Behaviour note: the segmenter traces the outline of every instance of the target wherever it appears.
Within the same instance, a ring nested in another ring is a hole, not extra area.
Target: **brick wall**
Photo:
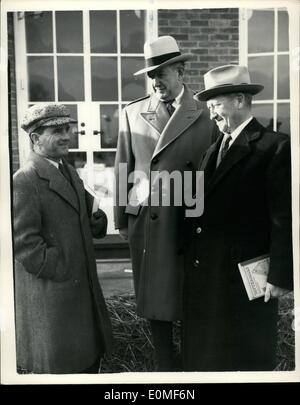
[[[234,8],[228,9],[206,9],[176,10],[159,10],[158,15],[158,35],[171,35],[177,40],[182,53],[193,53],[193,60],[187,63],[187,67],[185,77],[185,83],[195,90],[199,90],[203,89],[203,74],[214,67],[230,63],[238,63],[239,53],[238,49],[239,35],[238,29],[239,23],[239,18],[238,9]]]
[[[8,49],[9,71],[8,76],[9,92],[8,96],[9,118],[10,149],[11,167],[13,174],[19,167],[19,155],[18,142],[17,111],[17,107],[16,102],[17,98],[16,91],[15,64],[14,34],[13,16],[12,13],[8,13],[8,19],[7,23],[8,29]]]

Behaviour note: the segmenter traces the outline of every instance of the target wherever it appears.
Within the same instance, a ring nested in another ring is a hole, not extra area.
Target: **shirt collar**
[[[173,103],[172,104],[175,108],[179,105],[184,92],[184,85],[183,85],[181,90],[177,97],[175,97],[175,99]]]
[[[59,163],[62,163],[62,160],[61,160],[58,162],[52,160],[47,158],[45,158],[46,160],[58,169],[59,167]]]
[[[231,138],[230,144],[232,144],[235,140],[237,137],[248,124],[252,119],[254,117],[252,116],[246,120],[239,125],[230,135],[232,139]],[[225,134],[224,138],[227,138],[228,136],[228,134]]]

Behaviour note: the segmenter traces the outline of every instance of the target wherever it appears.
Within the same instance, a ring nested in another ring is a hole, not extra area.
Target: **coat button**
[[[196,268],[200,266],[199,265],[200,263],[198,259],[197,258],[194,262],[193,266]]]
[[[79,284],[80,282],[80,280],[78,279],[74,279],[74,283],[76,284]]]
[[[154,164],[158,163],[159,159],[155,157],[155,158],[152,159],[152,163]]]
[[[156,213],[152,213],[151,215],[151,219],[154,220],[158,218],[158,215]]]
[[[202,230],[201,227],[197,227],[196,229],[196,233],[199,234],[200,234]]]
[[[189,167],[192,167],[193,165],[191,161],[186,161],[186,165]]]

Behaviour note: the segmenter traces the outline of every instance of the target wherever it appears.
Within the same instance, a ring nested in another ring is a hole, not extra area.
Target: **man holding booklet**
[[[94,196],[86,190],[76,171],[67,161],[71,132],[70,124],[75,123],[65,105],[54,103],[39,103],[32,106],[26,111],[21,126],[28,134],[32,143],[32,150],[25,165],[13,175],[14,265],[17,369],[19,373],[53,374],[98,373],[101,356],[111,351],[112,341],[112,333],[110,321],[98,279],[94,253],[93,238],[105,237],[107,226],[106,214],[95,203]]]
[[[243,66],[229,65],[213,69],[204,75],[205,89],[194,96],[207,103],[211,118],[219,126],[220,136],[207,152],[200,167],[205,173],[205,202],[203,216],[188,221],[186,243],[183,337],[184,369],[188,371],[246,371],[273,370],[276,365],[276,358],[278,298],[293,288],[291,197],[291,173],[290,142],[288,136],[263,127],[251,114],[252,96],[262,91],[263,85],[251,83],[247,68]]]

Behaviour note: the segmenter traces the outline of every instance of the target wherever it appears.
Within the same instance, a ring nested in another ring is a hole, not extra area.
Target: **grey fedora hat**
[[[249,72],[247,66],[235,65],[225,65],[213,69],[207,72],[204,77],[205,90],[199,92],[195,94],[194,98],[202,101],[206,101],[211,98],[218,95],[239,92],[249,93],[254,95],[258,93],[263,90],[264,86],[260,84],[255,84],[251,83]]]

